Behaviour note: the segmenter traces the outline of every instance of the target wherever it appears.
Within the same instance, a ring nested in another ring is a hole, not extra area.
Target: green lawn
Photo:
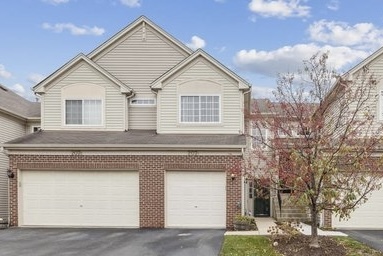
[[[277,254],[272,247],[269,238],[264,236],[225,236],[222,250],[220,256],[243,256],[252,255],[273,256],[278,256],[281,254]]]
[[[264,236],[225,236],[223,246],[221,251],[220,256],[248,256],[252,255],[273,256],[280,256],[280,254],[276,253],[272,246],[270,241],[268,237]],[[374,250],[363,244],[356,241],[351,238],[347,237],[336,237],[335,239],[340,243],[344,245],[347,249],[348,253],[347,255],[354,256],[366,255],[373,256],[383,256],[383,253]]]

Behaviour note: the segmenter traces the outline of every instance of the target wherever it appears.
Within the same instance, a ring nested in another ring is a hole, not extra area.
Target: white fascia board
[[[10,150],[17,149],[48,149],[62,149],[71,150],[69,149],[78,150],[83,149],[99,151],[97,150],[127,150],[131,149],[138,150],[136,149],[146,150],[165,150],[163,149],[172,150],[229,150],[236,149],[240,150],[244,149],[247,145],[164,145],[150,144],[146,145],[138,144],[125,145],[123,144],[119,145],[111,144],[63,144],[59,145],[55,144],[4,144],[3,147]]]

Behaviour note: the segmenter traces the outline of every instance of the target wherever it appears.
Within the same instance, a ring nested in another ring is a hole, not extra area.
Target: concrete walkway
[[[271,235],[268,231],[270,228],[276,226],[275,221],[273,218],[268,217],[265,217],[261,218],[255,218],[258,229],[257,231],[229,231],[225,232],[225,235]],[[348,235],[338,231],[327,231],[318,229],[318,235],[323,236],[346,236]],[[312,234],[311,233],[311,226],[308,225],[301,222],[302,230],[299,231],[303,234],[308,235]]]
[[[270,233],[268,231],[270,227],[276,226],[275,221],[273,218],[267,217],[264,217],[260,218],[255,218],[258,229],[259,230],[253,231],[229,231],[225,232],[225,235],[270,235]]]
[[[339,231],[324,230],[318,229],[318,235],[321,236],[348,236],[348,235]],[[302,230],[300,230],[301,233],[307,235],[311,235],[311,226],[303,223],[301,223],[302,227]]]

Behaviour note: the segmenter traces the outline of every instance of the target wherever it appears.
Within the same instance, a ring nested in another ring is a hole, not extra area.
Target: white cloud
[[[306,5],[301,5],[300,2],[306,2],[303,0],[252,0],[249,4],[249,8],[251,11],[264,17],[276,17],[280,18],[295,17],[308,17],[310,14],[310,7]]]
[[[322,46],[312,43],[310,44],[299,44],[292,46],[287,46],[271,51],[258,51],[254,49],[250,50],[242,50],[237,53],[234,58],[234,64],[240,69],[271,77],[276,77],[277,73],[293,72],[302,67],[302,61],[307,60],[314,54],[318,52],[329,52],[329,58],[328,62],[330,67],[342,72],[351,67],[350,65],[368,56],[367,52],[361,50],[357,50],[342,46],[336,47],[330,46],[328,45]]]
[[[274,98],[273,91],[276,89],[274,88],[266,87],[252,86],[252,98],[266,98],[270,99]]]
[[[333,11],[337,11],[339,8],[339,4],[340,6],[339,0],[329,0],[331,1],[327,4],[327,8]]]
[[[124,5],[128,6],[129,7],[140,7],[142,2],[142,0],[120,0],[120,2]]]
[[[99,36],[105,33],[105,29],[97,27],[98,26],[91,27],[85,26],[79,27],[71,23],[59,23],[55,24],[43,23],[42,26],[43,29],[50,30],[56,33],[60,33],[64,31],[64,30],[68,30],[72,35],[92,35]]]
[[[362,49],[367,49],[371,50],[371,47],[375,49],[383,44],[383,30],[376,27],[371,23],[358,23],[352,26],[347,23],[343,22],[330,21],[324,20],[320,20],[310,25],[308,30],[310,39],[314,40],[318,42],[332,44],[337,45],[352,46],[356,46]]]
[[[206,41],[201,38],[197,36],[192,36],[191,40],[192,41],[186,44],[189,48],[190,48],[194,50],[205,47],[206,43],[204,42]]]
[[[9,78],[13,75],[8,71],[6,70],[4,65],[0,64],[0,78]]]
[[[68,0],[42,0],[42,1],[53,5],[57,5],[65,3],[67,3],[70,1]]]
[[[19,95],[23,97],[25,96],[26,92],[26,91],[23,85],[22,85],[18,83],[15,84],[11,87],[9,88],[13,91]]]
[[[45,78],[47,76],[45,76],[41,74],[35,73],[33,73],[28,76],[28,81],[34,85],[37,84]]]
[[[226,2],[226,0],[213,0],[218,3],[222,3]]]

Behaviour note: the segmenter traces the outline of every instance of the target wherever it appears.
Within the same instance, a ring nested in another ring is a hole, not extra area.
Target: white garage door
[[[197,172],[169,171],[166,175],[166,227],[173,227],[200,228],[226,228],[226,176],[224,172]]]
[[[20,196],[20,201],[19,218],[21,226],[82,226],[125,227],[139,227],[139,178],[137,172],[111,171],[22,171],[19,190]]]
[[[343,228],[348,229],[383,229],[383,189],[379,189],[381,190],[374,191],[370,197],[369,197],[368,201],[360,206],[351,214],[351,218],[347,220],[340,221],[337,217],[333,216],[332,222],[334,228],[339,228],[339,229]]]

